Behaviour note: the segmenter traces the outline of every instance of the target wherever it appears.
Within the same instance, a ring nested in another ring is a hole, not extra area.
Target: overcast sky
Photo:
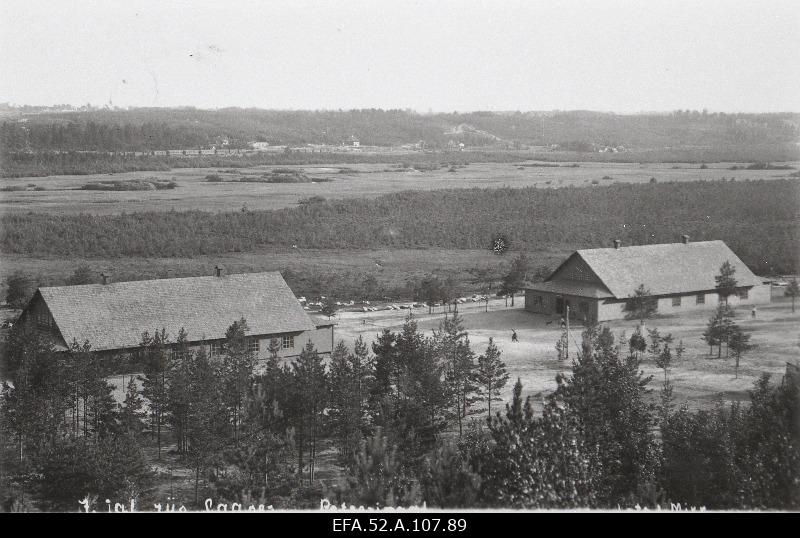
[[[473,0],[393,1],[148,1],[0,0],[0,100],[20,104],[48,105],[57,103],[129,106],[194,106],[208,108],[231,106],[291,109],[410,108],[420,111],[519,110],[587,109],[626,112],[705,108],[711,111],[800,111],[800,0],[705,0],[477,1]]]

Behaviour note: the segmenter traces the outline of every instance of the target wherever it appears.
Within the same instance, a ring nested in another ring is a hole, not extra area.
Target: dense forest
[[[0,126],[0,146],[9,151],[62,151],[77,150],[122,151],[208,148],[225,143],[231,147],[245,147],[250,141],[265,141],[273,145],[338,144],[359,140],[362,145],[394,146],[422,141],[429,147],[445,147],[452,141],[465,143],[470,146],[493,146],[499,143],[545,146],[559,144],[568,149],[591,150],[591,145],[622,146],[635,148],[710,147],[793,144],[798,139],[800,116],[790,113],[756,114],[734,114],[680,111],[670,113],[625,115],[585,111],[523,112],[486,112],[422,114],[402,110],[284,111],[233,108],[220,110],[140,108],[128,110],[100,109],[77,111],[28,113],[11,109]]]
[[[319,508],[321,498],[334,505],[457,508],[666,508],[672,503],[707,509],[797,509],[800,504],[800,434],[798,416],[799,379],[789,374],[777,385],[762,375],[749,394],[751,400],[695,411],[674,401],[669,365],[683,360],[670,335],[649,331],[650,345],[638,346],[636,332],[629,341],[595,325],[584,330],[576,358],[557,375],[557,389],[543,399],[543,409],[537,413],[518,379],[511,400],[499,411],[499,391],[511,381],[502,353],[490,338],[486,349],[474,349],[461,319],[455,314],[442,321],[432,336],[425,335],[411,316],[397,333],[386,328],[369,347],[360,337],[351,350],[341,341],[326,362],[310,342],[292,364],[279,363],[280,341],[272,339],[266,360],[255,362],[245,318],[233,323],[216,353],[188,346],[185,330],[174,336],[158,330],[142,335],[141,347],[131,354],[105,358],[75,341],[70,353],[58,353],[40,333],[15,324],[7,347],[15,384],[2,383],[0,401],[0,501],[7,511],[105,509],[103,499],[134,500],[141,511],[163,501],[167,479],[172,503],[202,510],[203,500],[278,508]],[[122,405],[116,405],[105,374],[135,364],[140,383],[131,376]],[[654,360],[665,373],[659,388],[640,366]],[[155,473],[167,456],[183,468],[180,474]],[[321,455],[326,446],[335,449],[335,462]]]
[[[729,181],[641,184],[616,184],[583,188],[543,188],[446,190],[426,192],[406,191],[371,199],[317,200],[284,210],[214,213],[197,211],[175,212],[147,212],[113,215],[48,215],[35,213],[4,215],[0,221],[0,248],[3,252],[33,256],[114,257],[121,256],[176,257],[255,251],[270,247],[329,249],[416,248],[489,249],[493,238],[502,233],[515,249],[537,251],[608,246],[612,238],[620,238],[625,245],[672,242],[685,233],[695,240],[723,239],[757,274],[797,272],[800,227],[798,223],[798,182],[791,180],[765,181]]]

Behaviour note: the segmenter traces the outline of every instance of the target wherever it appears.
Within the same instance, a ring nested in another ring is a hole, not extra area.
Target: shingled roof
[[[735,269],[735,278],[739,286],[746,287],[757,285],[762,283],[723,241],[710,241],[646,245],[612,248],[586,249],[576,251],[572,256],[580,256],[615,297],[621,299],[628,297],[642,284],[654,295],[665,295],[716,289],[715,276],[719,274],[720,266],[728,260]],[[557,273],[558,269],[545,280],[549,281]]]
[[[245,317],[252,335],[287,333],[314,330],[315,326],[278,272],[257,273],[187,278],[181,278],[56,287],[43,287],[38,290],[50,311],[66,343],[89,341],[94,351],[132,348],[138,346],[144,331],[151,333],[164,328],[173,340],[182,328],[186,329],[190,341],[224,339],[226,330],[235,321]]]
[[[615,297],[602,286],[590,282],[567,280],[553,280],[531,284],[527,289],[544,292],[593,298],[612,298]]]

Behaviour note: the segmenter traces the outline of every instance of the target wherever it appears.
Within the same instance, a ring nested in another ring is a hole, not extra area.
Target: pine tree
[[[505,364],[501,359],[501,353],[494,343],[490,336],[486,352],[478,358],[477,381],[482,390],[483,394],[486,399],[488,417],[492,418],[491,409],[491,405],[492,401],[500,401],[499,393],[506,384],[509,377]]]
[[[711,346],[718,345],[718,358],[720,358],[722,346],[724,344],[728,345],[731,334],[736,326],[735,321],[735,313],[732,307],[726,304],[720,304],[715,311],[714,315],[710,319],[706,330],[703,334],[703,339]]]
[[[650,318],[657,313],[658,307],[658,301],[656,297],[653,297],[651,291],[641,284],[627,300],[623,308],[626,313],[626,319],[638,319],[643,323],[646,319]]]
[[[667,383],[668,379],[668,371],[672,361],[672,354],[668,344],[667,343],[660,351],[658,355],[655,360],[656,365],[663,370],[664,374],[664,382]]]
[[[681,360],[686,349],[683,343],[683,340],[680,340],[678,345],[676,346],[675,351],[675,357],[677,361]]]
[[[735,376],[737,379],[741,356],[754,347],[750,342],[751,335],[743,332],[741,328],[737,325],[734,325],[729,336],[728,343],[729,348],[733,351],[735,358]]]
[[[171,425],[176,438],[178,453],[185,454],[188,448],[188,440],[187,435],[191,400],[191,394],[193,379],[194,356],[188,345],[186,330],[180,329],[169,364],[167,375],[166,401],[165,410],[166,419]]]
[[[637,357],[647,349],[647,344],[645,339],[641,332],[641,327],[636,327],[629,341],[629,351],[637,356]]]
[[[98,438],[105,435],[114,429],[116,418],[116,406],[113,396],[113,388],[106,380],[108,370],[104,360],[96,353],[92,352],[88,342],[81,346],[74,341],[70,350],[76,357],[69,357],[79,360],[83,363],[80,369],[79,392],[83,405],[83,435]]]
[[[650,354],[657,357],[661,352],[661,348],[662,338],[658,329],[656,327],[652,329],[647,329],[650,341],[650,345],[648,349]]]
[[[327,316],[329,319],[335,315],[338,309],[338,306],[335,301],[333,297],[327,296],[323,303],[320,313]]]
[[[395,447],[391,447],[381,428],[377,427],[373,435],[361,441],[361,446],[344,486],[344,495],[353,505],[374,508],[408,505],[415,503],[418,492],[404,471]]]
[[[168,382],[169,356],[167,346],[169,341],[166,332],[163,328],[160,332],[156,331],[152,337],[146,331],[142,336],[140,347],[141,360],[144,374],[141,378],[142,384],[142,395],[147,399],[150,412],[151,426],[156,432],[158,451],[158,459],[161,460],[162,434],[162,426],[166,423],[168,402]]]
[[[286,411],[290,408],[288,400],[290,396],[291,374],[287,365],[281,366],[279,356],[281,345],[277,338],[271,338],[267,350],[269,354],[262,372],[252,390],[258,393],[258,398],[261,403],[260,420],[263,425],[276,433],[283,433],[287,425]]]
[[[304,445],[308,442],[309,468],[309,481],[313,483],[317,453],[317,443],[323,419],[329,391],[328,384],[329,380],[321,357],[310,340],[292,366],[292,371],[295,391],[293,398],[297,398],[298,408],[298,472],[302,477]]]
[[[330,387],[330,403],[329,420],[336,437],[336,443],[341,462],[348,463],[351,459],[361,438],[360,423],[360,407],[354,397],[354,393],[357,389],[356,375],[353,369],[353,362],[350,358],[350,354],[343,341],[339,341],[332,352],[329,369]]]
[[[524,289],[529,269],[529,262],[525,254],[521,254],[513,260],[509,272],[503,278],[501,282],[501,292],[505,295],[510,296],[512,301],[511,305],[513,308],[515,294]]]
[[[522,399],[522,383],[518,380],[514,387],[512,401],[506,405],[505,416],[492,417],[489,427],[492,444],[485,448],[477,470],[481,479],[481,500],[489,506],[524,509],[592,507],[596,505],[600,481],[597,450],[590,449],[580,432],[580,424],[564,401],[553,399],[547,404],[541,417],[535,417],[529,398]]]
[[[136,437],[140,434],[143,426],[142,420],[144,404],[139,394],[139,390],[134,377],[131,377],[126,388],[125,399],[121,407],[119,416],[122,427],[126,434]]]
[[[241,419],[242,409],[253,379],[253,372],[255,365],[255,356],[249,348],[249,341],[246,335],[250,331],[246,320],[243,318],[233,324],[227,329],[224,346],[222,366],[226,389],[224,393],[230,410],[231,420],[233,427],[234,442],[238,444],[239,436],[239,423]]]
[[[720,268],[720,273],[715,278],[717,291],[720,298],[724,299],[725,305],[728,305],[728,297],[736,293],[737,282],[734,276],[735,274],[735,269],[729,261],[725,261]]]
[[[229,423],[229,410],[225,404],[221,365],[208,356],[205,349],[201,347],[196,353],[192,353],[188,358],[192,362],[189,367],[190,379],[187,394],[188,407],[185,427],[186,431],[186,445],[185,458],[194,472],[195,504],[199,498],[199,488],[200,478],[209,470],[218,465],[221,450],[227,440]]]
[[[446,367],[435,343],[429,338],[424,337],[410,313],[405,321],[401,332],[395,336],[396,366],[396,389],[391,405],[392,413],[389,425],[383,429],[392,444],[397,445],[405,462],[421,463],[419,458],[435,444],[436,438],[446,426],[448,412],[453,403],[450,392],[446,388],[444,371]]]
[[[346,448],[343,455],[345,461],[351,461],[361,439],[368,433],[370,428],[369,421],[368,407],[369,389],[373,378],[372,365],[366,345],[360,335],[354,345],[354,351],[346,355],[346,364],[343,370],[348,375],[346,384],[348,388],[346,396],[343,400],[348,418],[347,434],[342,436],[343,440],[348,440],[345,444]],[[333,378],[333,360],[331,366],[331,378]],[[336,384],[332,380],[332,385]]]
[[[649,402],[647,386],[652,378],[644,375],[640,368],[640,361],[634,353],[625,358],[621,358],[614,347],[604,349],[598,346],[589,354],[581,354],[574,363],[571,376],[557,378],[558,388],[548,399],[553,405],[562,404],[567,412],[577,420],[586,446],[597,447],[600,460],[599,468],[602,472],[595,493],[599,502],[608,507],[636,500],[639,489],[654,484],[658,460],[658,447],[653,436],[654,406]]]
[[[437,447],[425,461],[424,469],[420,481],[423,496],[427,506],[438,508],[474,508],[477,503],[480,490],[480,476],[474,472],[455,446],[446,443]]]
[[[434,339],[437,353],[444,366],[445,381],[452,407],[452,413],[456,418],[459,428],[459,436],[463,435],[463,420],[473,412],[471,405],[480,399],[475,379],[476,373],[476,367],[474,355],[470,347],[468,334],[464,328],[462,319],[457,313],[441,322],[438,330],[434,332]]]
[[[396,345],[397,336],[388,329],[384,329],[372,344],[372,350],[374,357],[374,380],[370,393],[370,403],[371,413],[374,418],[376,425],[387,426],[392,412],[389,408],[393,400],[397,382],[398,365]]]

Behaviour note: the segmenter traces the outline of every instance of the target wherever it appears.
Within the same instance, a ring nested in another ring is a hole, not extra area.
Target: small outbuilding
[[[732,306],[765,304],[770,302],[770,287],[754,274],[723,241],[690,242],[687,235],[678,243],[643,245],[624,247],[616,239],[612,248],[587,249],[574,251],[545,281],[527,287],[525,291],[525,310],[548,315],[565,315],[569,306],[570,318],[588,322],[598,322],[625,318],[625,303],[641,284],[658,300],[658,313],[673,314],[694,310],[716,308],[721,300],[715,279],[724,263],[729,262],[735,270],[736,293],[727,299]]]

